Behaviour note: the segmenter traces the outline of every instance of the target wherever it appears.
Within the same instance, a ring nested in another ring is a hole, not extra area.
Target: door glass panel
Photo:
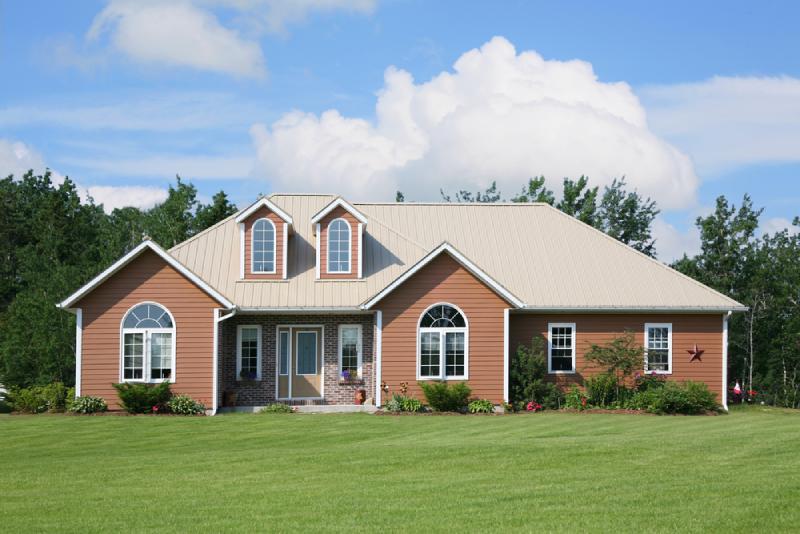
[[[297,375],[313,375],[317,373],[317,337],[315,332],[298,332],[297,337]]]
[[[288,375],[289,363],[289,338],[290,340],[289,332],[280,332],[279,343],[279,352],[280,356],[279,375]]]

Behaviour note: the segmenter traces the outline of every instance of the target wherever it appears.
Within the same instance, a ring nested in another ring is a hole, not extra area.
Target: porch
[[[300,407],[301,411],[326,411],[335,406],[358,406],[357,395],[363,398],[363,405],[374,404],[375,385],[373,373],[375,328],[373,313],[354,314],[240,314],[220,323],[218,388],[220,411],[227,409],[250,411],[277,402]]]

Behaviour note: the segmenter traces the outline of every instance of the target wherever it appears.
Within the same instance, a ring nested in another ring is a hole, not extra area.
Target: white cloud
[[[28,170],[32,169],[37,173],[42,173],[46,168],[43,158],[34,148],[21,142],[8,139],[0,138],[0,178],[4,178],[13,174],[16,179],[21,178]]]
[[[177,174],[189,180],[202,179],[241,179],[249,176],[254,163],[252,157],[181,155],[167,154],[131,158],[109,157],[63,157],[60,161],[64,164],[102,174],[119,176],[140,177],[153,177],[170,178]]]
[[[691,226],[685,231],[681,231],[671,224],[667,222],[661,217],[657,217],[653,222],[652,233],[656,241],[656,248],[659,259],[667,264],[681,258],[685,254],[692,257],[699,253],[701,249],[701,241],[699,229],[695,226]]]
[[[125,186],[91,186],[82,190],[82,197],[86,199],[87,195],[93,198],[96,204],[102,204],[105,212],[109,213],[116,208],[129,207],[136,207],[142,209],[148,209],[166,200],[168,194],[166,189],[157,187]]]
[[[101,35],[108,33],[113,47],[133,60],[142,63],[153,63],[165,66],[180,66],[243,77],[263,77],[266,73],[264,57],[257,41],[242,37],[237,31],[224,27],[212,12],[200,8],[188,2],[112,0],[95,18],[87,34],[89,41],[97,40]]]
[[[774,234],[782,231],[788,229],[790,235],[794,235],[800,233],[800,228],[793,225],[789,219],[780,217],[774,217],[761,222],[760,227],[761,234]]]
[[[90,196],[99,204],[103,204],[105,212],[111,212],[115,208],[129,206],[144,208],[151,207],[167,198],[167,192],[165,188],[130,186],[91,186],[87,188],[76,183],[76,188],[81,198],[85,200]],[[15,179],[20,179],[29,169],[33,169],[35,173],[43,173],[47,167],[42,156],[31,146],[18,141],[0,138],[0,177],[4,178],[13,173]],[[57,185],[62,183],[66,177],[56,171],[52,171],[52,182]]]
[[[652,133],[647,127],[645,111],[627,83],[600,83],[588,62],[545,60],[534,51],[517,54],[512,44],[499,36],[479,48],[463,54],[454,65],[453,72],[443,72],[428,82],[416,84],[408,72],[391,67],[385,72],[385,84],[378,94],[375,121],[344,117],[336,109],[317,115],[296,111],[288,113],[268,127],[256,123],[250,130],[258,153],[258,174],[267,177],[276,188],[333,191],[355,198],[390,198],[398,187],[411,199],[437,199],[439,189],[482,188],[494,179],[506,194],[515,193],[530,176],[545,174],[554,186],[565,176],[589,175],[598,186],[625,174],[630,185],[657,200],[661,208],[685,207],[693,202],[698,180],[687,157]]]
[[[257,29],[280,34],[285,33],[288,25],[302,22],[313,12],[345,11],[368,14],[374,10],[377,0],[207,0],[205,3],[229,5],[247,14],[250,25],[254,25]]]
[[[800,162],[800,79],[788,77],[715,77],[702,82],[672,85],[648,87],[640,91],[648,112],[649,121],[653,129],[689,153],[701,173],[716,173],[741,165],[766,162]]]

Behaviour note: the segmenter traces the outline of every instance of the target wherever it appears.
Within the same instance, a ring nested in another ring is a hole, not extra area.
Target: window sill
[[[573,371],[548,371],[548,374],[553,375],[572,375],[576,374],[576,371],[572,370]]]
[[[361,379],[357,380],[340,380],[338,381],[338,385],[343,386],[361,386],[365,385],[365,380]]]
[[[646,370],[644,373],[646,375],[671,375],[673,371],[659,371],[655,370],[651,371]]]

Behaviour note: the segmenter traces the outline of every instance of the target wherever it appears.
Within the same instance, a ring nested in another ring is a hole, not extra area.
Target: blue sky
[[[67,1],[0,1],[0,175],[48,166],[60,175],[67,175],[108,208],[123,205],[148,206],[159,200],[176,173],[193,182],[205,199],[222,187],[241,206],[273,190],[336,192],[355,199],[391,200],[397,188],[414,200],[438,200],[438,189],[479,188],[496,179],[507,194],[517,191],[526,176],[545,174],[556,189],[562,177],[587,173],[599,186],[620,175],[642,192],[655,198],[664,210],[655,228],[664,261],[698,247],[693,218],[708,211],[721,193],[738,202],[746,191],[766,210],[763,225],[767,231],[783,228],[800,210],[800,38],[795,27],[800,11],[797,2],[447,2],[348,0],[202,0],[181,2]]]

